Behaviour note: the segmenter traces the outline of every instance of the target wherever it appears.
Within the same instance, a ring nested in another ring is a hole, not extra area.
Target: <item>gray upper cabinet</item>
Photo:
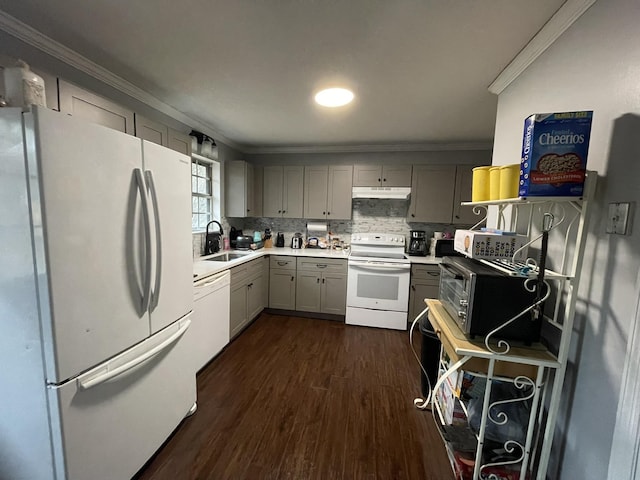
[[[353,172],[353,166],[307,166],[304,170],[305,175],[304,188],[304,218],[311,219],[351,219],[351,195]]]
[[[233,217],[254,217],[262,215],[262,169],[244,161],[230,161],[225,163],[225,204],[226,216]]]
[[[135,131],[134,122],[134,112],[119,105],[105,98],[85,90],[60,79],[59,82],[59,95],[60,111],[69,114],[83,118],[93,123],[99,124],[119,131],[133,135]]]
[[[191,142],[191,138],[188,134],[177,131],[170,128],[168,130],[168,148],[186,155],[190,157],[192,153]]]
[[[453,209],[454,191],[456,176],[456,165],[414,165],[411,192],[411,199],[407,220],[410,222],[451,223]]]
[[[473,213],[473,207],[460,205],[463,202],[467,202],[471,201],[472,185],[472,172],[473,166],[469,165],[458,165],[456,169],[456,176],[454,198],[452,224],[470,225],[474,224],[482,218]]]
[[[410,187],[412,180],[412,165],[389,165],[367,164],[355,164],[353,174],[353,186],[361,187],[374,186],[401,187]]]
[[[169,142],[169,130],[167,126],[161,123],[149,119],[138,114],[135,114],[135,136],[163,146],[168,146]]]
[[[269,166],[264,167],[263,198],[263,216],[268,217],[297,218],[303,218],[304,167],[300,166]]]

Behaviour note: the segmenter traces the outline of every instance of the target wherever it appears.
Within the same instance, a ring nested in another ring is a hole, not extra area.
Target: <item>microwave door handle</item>
[[[444,264],[441,264],[441,268],[448,274],[452,277],[457,280],[462,280],[463,278],[461,274],[450,267]]]

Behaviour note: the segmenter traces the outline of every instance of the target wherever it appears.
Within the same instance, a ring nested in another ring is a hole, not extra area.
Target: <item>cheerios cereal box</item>
[[[519,196],[582,196],[583,190],[593,111],[568,112],[531,115],[525,119],[519,186]]]

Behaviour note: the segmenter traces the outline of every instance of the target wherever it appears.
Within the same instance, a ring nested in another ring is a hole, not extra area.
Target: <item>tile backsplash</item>
[[[351,233],[378,232],[404,235],[407,240],[410,230],[424,230],[428,239],[432,236],[434,231],[452,232],[458,227],[453,225],[407,222],[407,214],[410,202],[404,200],[374,199],[354,199],[352,206],[352,220],[344,220],[328,221],[328,228],[334,237],[338,237],[348,243]],[[268,228],[272,230],[274,237],[277,232],[285,233],[285,245],[289,246],[294,233],[298,232],[306,236],[307,219],[287,219],[262,217],[260,218],[223,218],[224,234],[228,234],[231,225],[250,234],[257,230],[263,232]],[[193,234],[193,250],[194,258],[202,254],[204,247],[204,233]]]

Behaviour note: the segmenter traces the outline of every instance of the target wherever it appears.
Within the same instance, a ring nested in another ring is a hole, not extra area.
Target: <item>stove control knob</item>
[[[468,305],[468,301],[464,299],[460,299],[459,302],[460,306],[463,307],[467,307]]]

